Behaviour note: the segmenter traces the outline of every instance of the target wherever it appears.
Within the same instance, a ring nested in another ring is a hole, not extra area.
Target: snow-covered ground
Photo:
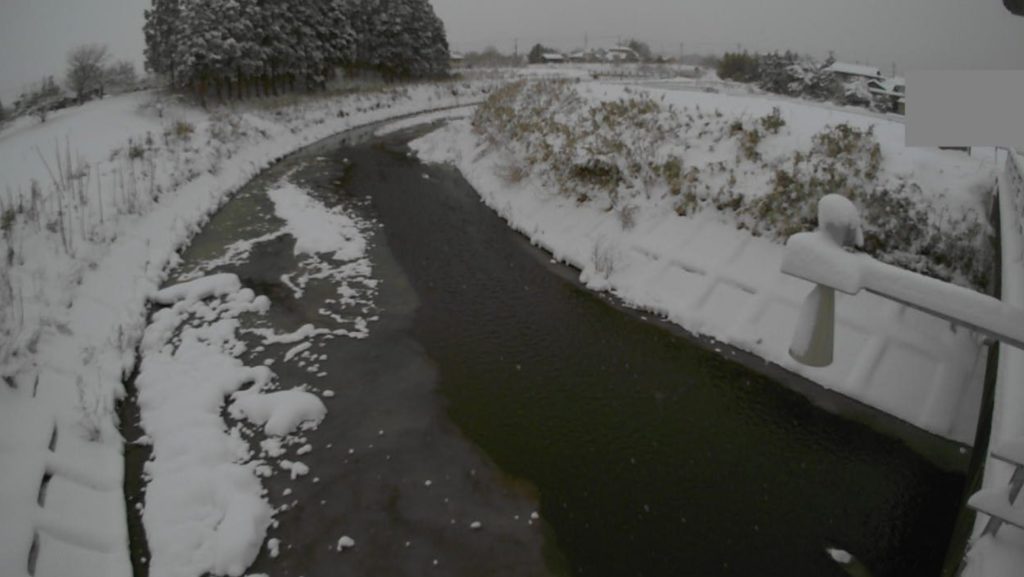
[[[1002,257],[1002,293],[1004,302],[1024,310],[1024,156],[1016,154],[1007,159],[999,178]],[[1000,350],[990,445],[990,450],[1015,444],[1020,447],[1024,441],[1024,351],[1008,346],[1002,346]],[[989,518],[985,515],[978,515],[974,541],[970,547],[965,575],[969,577],[1007,577],[1020,574],[1024,567],[1024,529],[1006,525],[994,536],[980,536]],[[1011,465],[990,457],[985,465],[983,491],[1006,491],[1013,473]],[[1013,508],[1020,515],[1024,515],[1024,495],[1020,495]]]
[[[2,219],[0,282],[0,396],[0,519],[0,575],[27,576],[31,562],[37,576],[129,576],[123,488],[122,440],[117,429],[114,403],[124,395],[122,380],[136,365],[135,348],[144,338],[146,306],[176,262],[177,252],[235,189],[283,154],[351,127],[405,114],[478,101],[489,82],[403,87],[273,103],[252,103],[205,112],[150,91],[110,98],[55,113],[44,125],[24,118],[0,132],[0,212]],[[196,330],[175,350],[157,352],[167,364],[186,352],[214,361],[230,342],[230,318],[237,310],[262,306],[260,302],[237,297],[210,309],[224,322]],[[196,563],[179,565],[239,575],[252,542],[223,542],[227,557],[205,550]],[[220,501],[206,522],[248,523],[265,518],[252,498],[239,512]],[[261,398],[237,405],[240,412],[278,431],[278,421]],[[340,274],[325,264],[333,255],[309,255],[309,278]],[[245,487],[251,497],[259,487],[232,468],[236,483],[204,485],[207,489]],[[306,215],[311,208],[282,195],[282,209]],[[183,506],[172,513],[185,523],[192,509]],[[327,234],[309,241],[314,248],[334,240]],[[189,295],[165,295],[161,299],[193,302]],[[352,336],[366,330],[365,323],[346,329]],[[220,445],[230,452],[232,440],[218,437]],[[155,343],[168,337],[146,333]],[[220,393],[236,382],[228,378]]]
[[[633,195],[627,216],[598,199],[582,203],[555,190],[543,173],[507,175],[520,158],[475,133],[469,121],[458,121],[412,144],[423,160],[455,164],[488,204],[512,225],[557,257],[581,270],[581,280],[594,289],[611,291],[629,304],[658,313],[692,331],[744,349],[931,432],[969,443],[976,421],[984,363],[980,339],[969,331],[955,328],[950,323],[869,294],[837,298],[836,361],[827,368],[806,368],[787,354],[800,308],[812,285],[779,273],[784,247],[778,242],[737,229],[737,218],[710,207],[681,217],[673,209],[673,195],[657,189]],[[807,148],[813,136],[827,126],[844,122],[864,130],[872,126],[884,159],[882,171],[886,178],[912,177],[944,210],[985,212],[983,191],[990,188],[994,167],[988,162],[953,153],[904,147],[904,125],[875,117],[805,105],[800,102],[697,92],[646,90],[653,100],[684,110],[718,111],[726,118],[757,119],[778,107],[786,124],[780,134],[762,142],[764,158],[782,157]],[[733,162],[738,153],[726,143],[715,150],[714,134],[688,141],[687,163]],[[637,88],[586,82],[578,90],[589,101],[608,101],[628,95]],[[753,170],[739,174],[734,186],[745,195],[761,195],[771,175]]]

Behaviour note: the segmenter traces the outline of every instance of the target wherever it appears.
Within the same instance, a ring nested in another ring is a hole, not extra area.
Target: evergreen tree
[[[439,76],[448,73],[450,54],[443,23],[436,15],[427,0],[364,0],[357,5],[353,20],[358,38],[357,63],[360,67],[374,69],[391,79]]]
[[[796,95],[800,94],[801,89],[799,80],[803,77],[802,70],[797,66],[797,57],[795,53],[788,51],[782,55],[776,52],[762,55],[759,60],[759,79],[758,84],[761,89],[770,92],[787,95]]]
[[[647,43],[634,39],[628,41],[626,46],[635,52],[636,52],[641,62],[648,62],[653,60],[653,53],[650,47]]]
[[[723,56],[718,67],[718,74],[720,78],[735,80],[741,82],[756,82],[760,77],[760,59],[757,54],[752,55],[745,51],[741,53],[732,53],[726,52]]]
[[[0,123],[4,122],[7,118],[7,114],[6,110],[3,105],[2,101],[0,101]]]
[[[448,72],[449,52],[443,24],[426,0],[155,0],[145,15],[146,64],[149,71],[168,76],[173,87],[193,89],[198,96],[243,97],[250,95],[254,87],[264,94],[284,89],[323,89],[338,67],[353,66],[378,70],[388,78],[426,77],[442,75]]]
[[[542,45],[538,43],[533,46],[529,52],[527,58],[528,62],[532,64],[542,63],[544,60],[543,56],[549,50]]]
[[[164,75],[170,75],[172,84],[174,83],[173,72],[173,64],[174,42],[180,17],[180,6],[181,0],[152,0],[152,7],[144,12],[145,20],[143,30],[145,38],[145,48],[144,52],[146,69],[155,74]]]

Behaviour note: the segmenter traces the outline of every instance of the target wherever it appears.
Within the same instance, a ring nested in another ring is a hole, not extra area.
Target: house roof
[[[882,75],[879,69],[869,66],[856,64],[852,64],[840,62],[835,62],[825,69],[835,73],[868,77],[881,79]]]
[[[898,88],[905,88],[905,84],[901,82],[902,78],[892,78],[868,81],[869,88],[873,93],[884,94],[892,96],[898,96],[903,94],[903,91]]]

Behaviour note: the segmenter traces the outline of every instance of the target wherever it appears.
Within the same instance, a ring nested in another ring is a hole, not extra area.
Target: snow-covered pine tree
[[[375,69],[389,79],[439,76],[447,73],[449,64],[449,49],[443,23],[436,15],[428,0],[362,0],[357,4],[353,20],[353,26],[357,35],[357,65],[362,68]]]
[[[264,66],[263,52],[257,27],[259,20],[259,7],[256,0],[229,0],[220,6],[220,16],[226,28],[225,50],[226,48],[225,60],[222,65],[222,72],[237,98],[242,98],[249,95],[255,78],[259,76]]]
[[[170,81],[174,85],[173,68],[174,41],[180,18],[180,0],[152,0],[152,7],[144,12],[145,21],[143,28],[145,39],[145,47],[144,52],[146,69],[155,74],[170,76]]]
[[[332,78],[336,69],[350,66],[354,63],[356,56],[356,35],[351,22],[354,11],[350,1],[344,0],[323,0],[322,15],[318,33],[322,35],[327,52],[326,57],[326,80]]]
[[[420,54],[422,66],[422,76],[433,77],[440,77],[449,74],[451,60],[450,49],[443,21],[437,16],[428,0],[411,0],[418,6],[416,11],[423,36],[423,42],[420,46],[421,50]]]
[[[203,102],[211,90],[217,91],[217,77],[223,56],[225,35],[217,16],[219,0],[180,0],[180,18],[173,37],[172,74],[178,87],[192,89]]]
[[[147,68],[156,73],[167,75],[175,87],[193,89],[200,98],[213,94],[221,98],[250,96],[254,87],[264,94],[302,87],[308,89],[323,88],[337,67],[351,65],[356,57],[356,35],[351,24],[357,15],[349,0],[153,0],[153,6],[147,11],[145,24]],[[441,40],[434,39],[430,47],[422,40],[420,59],[436,60],[437,46],[443,43],[447,54],[441,26]],[[427,24],[418,25],[421,33],[436,36],[438,27]],[[410,24],[414,21],[410,10],[404,18],[385,20]],[[385,27],[397,41],[403,40],[396,30]],[[405,7],[404,1],[391,3]]]
[[[336,0],[315,0],[310,2],[294,2],[291,10],[295,27],[294,48],[298,57],[299,75],[304,81],[307,89],[323,88],[336,67],[346,65],[352,60],[354,45],[354,35],[348,21],[348,7],[346,3]]]
[[[302,67],[301,61],[302,55],[299,27],[293,10],[294,0],[265,0],[260,11],[262,37],[261,42],[264,49],[265,70],[264,74],[265,88],[275,95],[282,89],[292,89]]]

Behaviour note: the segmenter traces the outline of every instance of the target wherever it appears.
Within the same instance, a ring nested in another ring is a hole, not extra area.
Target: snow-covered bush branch
[[[493,94],[478,110],[473,121],[477,134],[494,148],[507,151],[509,168],[524,166],[548,187],[582,202],[600,202],[609,210],[626,210],[639,198],[667,197],[680,216],[711,209],[731,216],[739,227],[783,242],[791,233],[815,228],[817,201],[827,193],[840,193],[850,198],[861,210],[867,223],[865,250],[884,261],[943,279],[984,287],[991,263],[987,239],[989,228],[985,216],[969,210],[955,211],[936,203],[914,176],[886,170],[884,153],[871,127],[864,129],[844,123],[825,126],[805,145],[796,147],[786,132],[788,123],[778,107],[764,117],[672,105],[641,90],[625,89],[625,96],[614,100],[584,97],[571,81],[516,82]]]

